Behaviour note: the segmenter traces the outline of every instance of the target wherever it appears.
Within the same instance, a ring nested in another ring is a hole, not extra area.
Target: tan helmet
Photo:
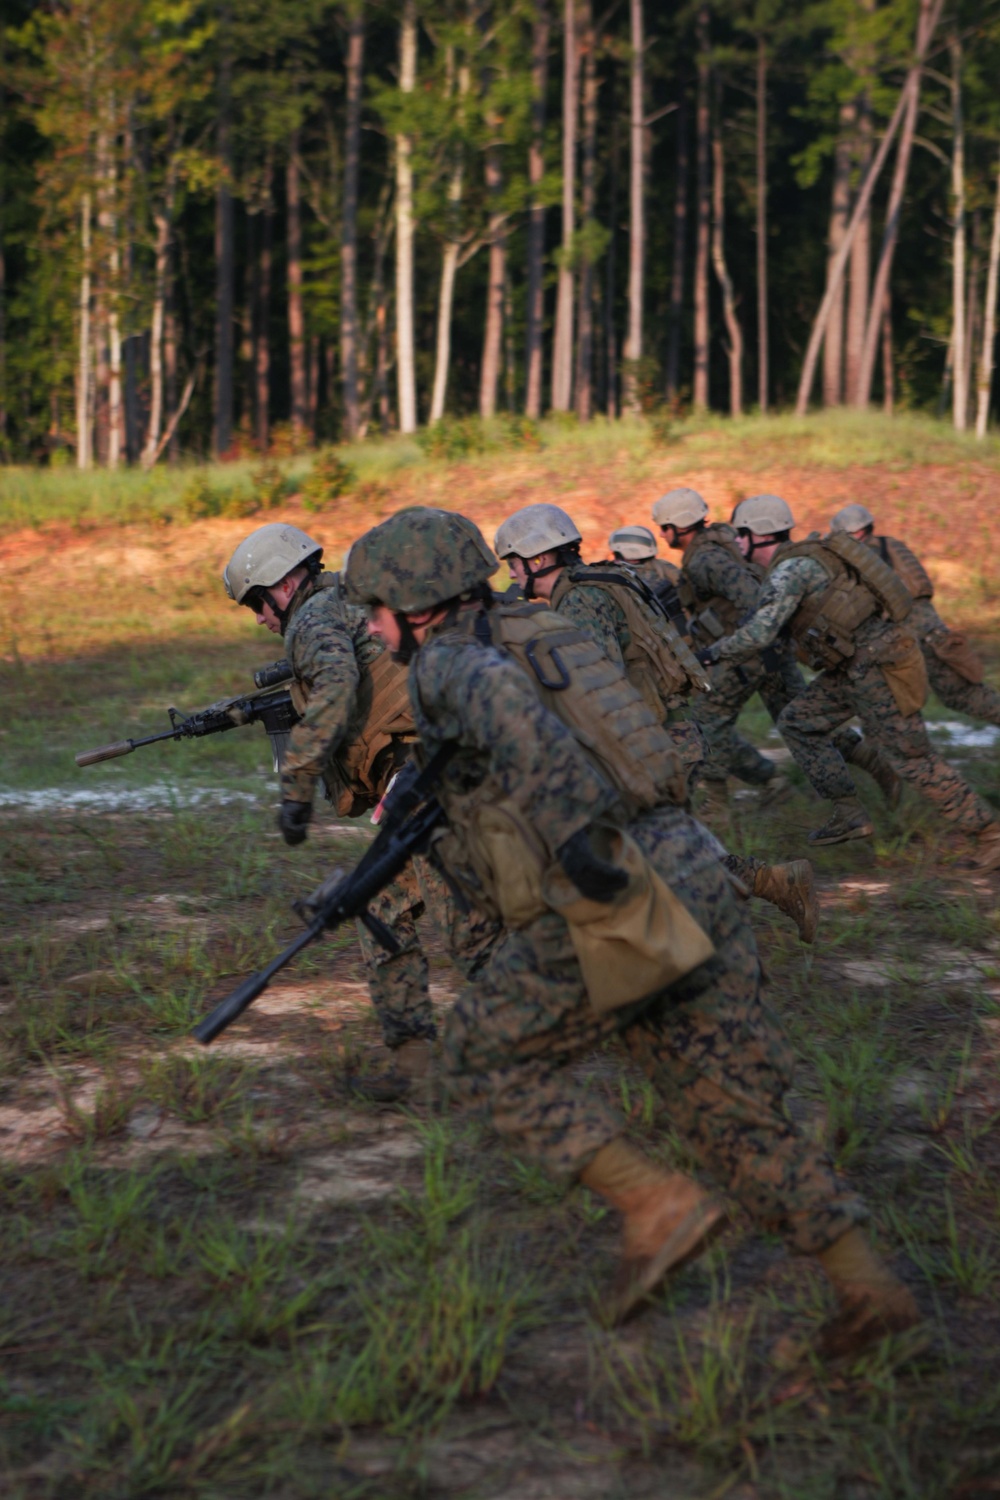
[[[680,530],[687,529],[706,519],[709,513],[707,504],[699,493],[689,488],[677,488],[658,498],[652,508],[652,518],[659,527],[672,526]]]
[[[323,551],[322,546],[302,530],[292,525],[280,523],[268,523],[256,529],[238,545],[222,574],[227,597],[241,604],[250,590],[256,587],[269,588],[277,584],[294,569],[312,560],[319,561]]]
[[[362,605],[380,604],[397,613],[415,614],[474,591],[497,571],[498,563],[475,524],[463,516],[437,508],[415,506],[402,510],[368,531],[352,544],[344,564],[343,577],[348,599]]]
[[[647,528],[637,525],[620,527],[609,536],[608,545],[612,552],[629,561],[644,561],[654,558],[657,554],[657,542],[654,533]]]
[[[852,503],[843,507],[833,516],[830,524],[832,532],[854,532],[875,525],[875,519],[871,512],[863,505],[859,503]]]
[[[782,498],[773,494],[763,493],[745,499],[735,507],[732,517],[732,524],[739,530],[745,530],[756,536],[771,535],[792,529],[796,523],[790,508]]]
[[[565,511],[551,503],[537,503],[522,508],[506,519],[496,532],[494,548],[499,558],[514,556],[530,559],[565,546],[581,543],[582,537],[575,524]]]

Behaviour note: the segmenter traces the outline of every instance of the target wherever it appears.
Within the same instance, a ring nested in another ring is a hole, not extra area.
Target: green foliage
[[[431,459],[451,461],[507,450],[521,450],[534,451],[541,447],[542,441],[538,424],[526,417],[510,414],[485,421],[478,417],[446,418],[421,431],[417,439],[423,452]]]
[[[301,489],[303,507],[309,512],[319,512],[338,498],[354,489],[357,484],[357,475],[352,466],[344,461],[336,449],[328,448],[319,452],[315,457]]]

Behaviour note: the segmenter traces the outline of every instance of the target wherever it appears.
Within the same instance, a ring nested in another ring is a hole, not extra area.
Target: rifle
[[[171,724],[169,730],[136,739],[125,739],[88,751],[78,753],[75,757],[76,764],[82,767],[126,755],[141,747],[164,740],[197,739],[261,721],[271,741],[274,758],[274,770],[278,771],[289,733],[299,718],[289,691],[281,685],[291,680],[293,674],[287,661],[281,659],[254,672],[254,682],[260,692],[219,701],[184,717],[173,705],[167,711]]]
[[[304,931],[260,971],[249,977],[218,1005],[194,1028],[192,1035],[206,1046],[245,1011],[290,961],[325,932],[351,919],[359,919],[390,952],[400,951],[393,933],[367,909],[370,901],[401,872],[412,855],[426,850],[432,832],[444,819],[443,807],[430,793],[457,748],[456,741],[445,742],[421,772],[412,761],[405,765],[385,798],[378,834],[354,869],[345,876],[336,871],[308,899],[294,903],[294,908],[307,924]]]

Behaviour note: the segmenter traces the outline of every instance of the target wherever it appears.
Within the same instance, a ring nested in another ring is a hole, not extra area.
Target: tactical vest
[[[902,541],[888,536],[873,536],[868,539],[868,545],[876,550],[883,561],[894,570],[913,599],[932,599],[934,594],[933,583],[920,561]]]
[[[783,545],[775,554],[768,573],[784,560],[807,556],[820,564],[829,580],[826,588],[803,599],[787,627],[802,659],[816,669],[837,668],[855,654],[857,632],[864,623],[880,612],[898,624],[912,611],[912,599],[893,572],[868,546],[843,533],[834,533],[821,540],[814,536],[803,542]]]
[[[652,591],[627,565],[615,563],[595,566],[577,565],[566,569],[557,581],[550,602],[553,611],[576,585],[594,586],[607,592],[624,614],[630,641],[621,647],[626,676],[653,712],[659,722],[693,690],[706,691],[710,686],[707,676],[674,624],[668,619]]]
[[[678,592],[690,622],[692,640],[698,645],[707,645],[732,633],[738,627],[741,611],[734,602],[719,595],[704,599],[696,592],[689,573],[689,564],[706,548],[719,547],[738,562],[741,568],[746,569],[747,564],[735,540],[735,533],[729,525],[713,524],[696,533],[694,538],[684,554]]]
[[[409,698],[407,668],[395,662],[388,651],[382,650],[367,660],[357,657],[359,679],[349,734],[330,757],[323,778],[330,799],[340,816],[357,816],[376,805],[391,775],[403,762],[416,735]],[[308,698],[297,679],[290,684],[290,693],[296,709],[302,717],[308,708]],[[337,587],[336,575],[321,575],[317,588]]]

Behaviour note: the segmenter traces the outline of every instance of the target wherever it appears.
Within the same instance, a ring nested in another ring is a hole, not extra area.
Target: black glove
[[[597,856],[590,845],[587,829],[582,829],[565,842],[557,852],[559,862],[566,875],[586,898],[602,903],[610,904],[617,894],[627,886],[629,877],[625,871]]]
[[[708,646],[700,649],[694,653],[697,660],[700,664],[707,667],[716,664],[720,659],[720,646],[718,642],[714,642]]]
[[[287,845],[296,846],[305,841],[307,836],[307,828],[312,816],[312,804],[290,800],[284,800],[281,804],[278,817],[278,826]]]

